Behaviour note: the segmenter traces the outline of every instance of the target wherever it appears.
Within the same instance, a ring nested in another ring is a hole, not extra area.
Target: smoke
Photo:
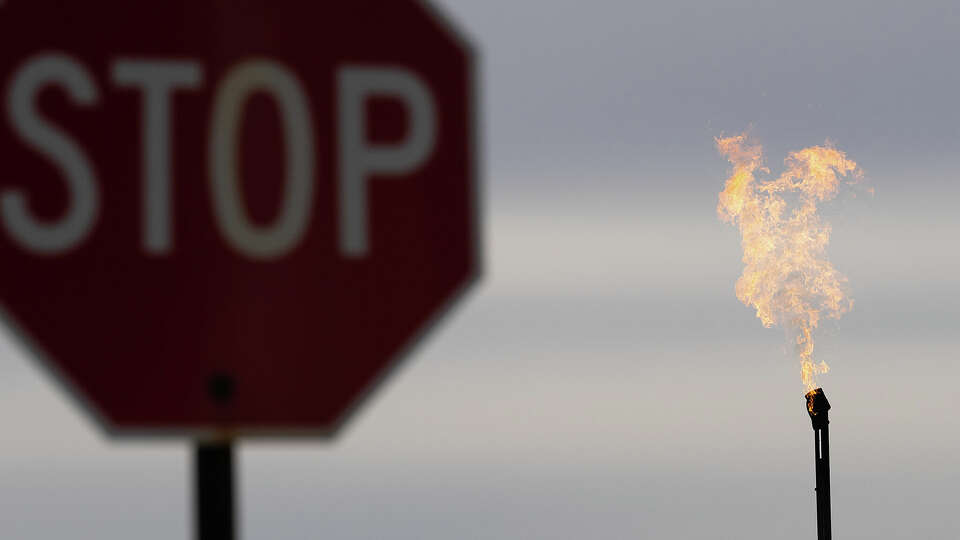
[[[719,198],[718,213],[721,220],[739,227],[743,252],[744,271],[736,284],[736,296],[746,305],[752,307],[765,327],[780,326],[785,329],[800,361],[802,380],[808,390],[815,389],[817,376],[830,370],[825,362],[814,362],[814,332],[824,318],[838,319],[853,308],[853,302],[848,293],[848,280],[828,260],[826,252],[832,228],[818,213],[820,205],[835,198],[843,185],[854,184],[862,180],[863,174],[857,164],[829,143],[790,153],[785,162],[785,170],[779,177],[764,180],[761,176],[770,176],[770,170],[764,167],[762,147],[744,135],[716,139],[717,149],[734,167]]]

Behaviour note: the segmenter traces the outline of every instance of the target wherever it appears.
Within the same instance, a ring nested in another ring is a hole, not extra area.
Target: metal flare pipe
[[[818,535],[818,540],[831,540],[830,472],[829,463],[829,420],[828,413],[830,405],[822,389],[818,388],[806,394],[806,404],[814,432],[815,453],[816,488]]]

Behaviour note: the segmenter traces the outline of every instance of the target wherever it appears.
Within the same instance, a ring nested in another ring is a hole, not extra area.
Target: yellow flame
[[[719,197],[718,214],[721,220],[738,226],[741,234],[745,268],[736,285],[736,295],[745,305],[752,306],[765,327],[780,325],[796,333],[795,346],[800,360],[802,380],[808,391],[817,387],[816,377],[830,370],[826,363],[813,361],[814,343],[813,331],[818,327],[821,317],[838,318],[851,309],[853,304],[846,291],[847,279],[825,258],[832,228],[818,215],[818,204],[837,197],[842,177],[852,184],[862,179],[862,172],[855,162],[829,143],[790,153],[785,161],[786,171],[777,178],[769,180],[757,179],[757,173],[770,173],[763,165],[762,147],[743,135],[716,139],[718,150],[733,166],[733,171]]]

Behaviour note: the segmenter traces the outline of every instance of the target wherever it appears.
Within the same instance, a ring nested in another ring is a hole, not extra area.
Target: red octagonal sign
[[[172,0],[163,2],[7,0],[0,7],[0,79],[3,103],[0,125],[0,297],[7,322],[112,431],[202,434],[216,430],[242,434],[332,433],[393,364],[464,291],[478,273],[474,131],[474,62],[469,45],[429,6],[414,0],[299,2],[276,0]]]

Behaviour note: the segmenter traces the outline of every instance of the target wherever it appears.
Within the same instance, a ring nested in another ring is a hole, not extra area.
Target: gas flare
[[[736,285],[736,295],[745,305],[753,307],[765,327],[776,325],[786,328],[800,360],[802,380],[808,392],[815,389],[817,376],[830,370],[826,362],[814,362],[814,332],[823,317],[838,319],[852,308],[854,302],[847,294],[847,278],[834,268],[825,255],[831,232],[830,224],[822,220],[818,212],[819,205],[836,197],[842,183],[853,184],[863,179],[863,173],[857,164],[829,143],[790,153],[785,161],[786,169],[778,178],[765,180],[757,176],[771,174],[763,163],[762,147],[743,135],[716,139],[717,149],[734,167],[719,198],[718,213],[721,220],[739,227],[745,268]]]

